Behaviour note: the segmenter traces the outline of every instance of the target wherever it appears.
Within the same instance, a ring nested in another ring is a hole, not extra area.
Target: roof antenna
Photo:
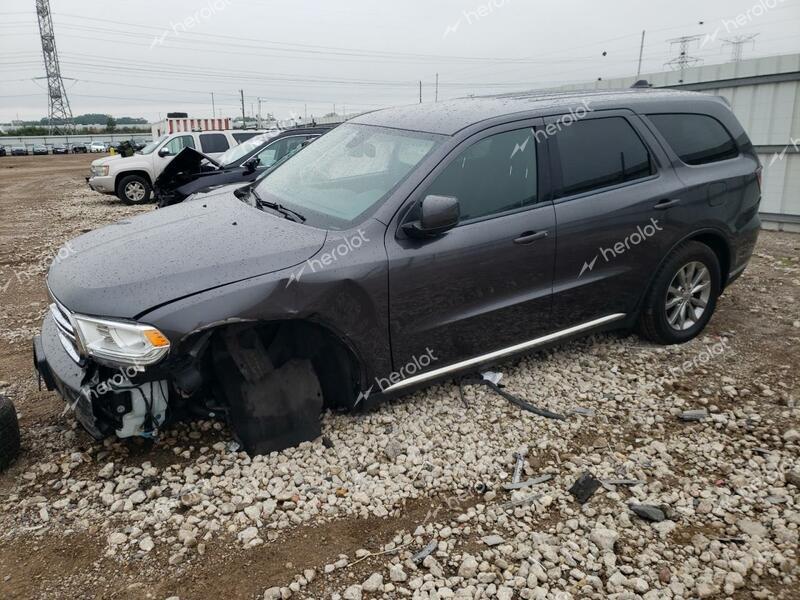
[[[653,87],[652,86],[647,80],[643,79],[638,79],[631,87],[632,89],[649,88]]]

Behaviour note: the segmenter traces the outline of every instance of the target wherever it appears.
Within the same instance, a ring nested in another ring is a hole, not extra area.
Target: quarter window
[[[528,128],[493,135],[477,142],[462,152],[438,175],[424,195],[455,196],[459,200],[462,222],[520,208],[537,202],[536,140],[533,129]]]
[[[652,163],[649,151],[628,121],[620,117],[587,119],[563,126],[554,136],[561,165],[562,187],[559,196],[572,195],[623,183],[649,176],[653,173]]]
[[[203,153],[218,153],[225,152],[229,147],[228,140],[224,134],[200,134],[200,141]]]
[[[700,165],[728,159],[738,156],[738,149],[733,138],[720,122],[711,116],[696,114],[652,114],[648,117],[682,161],[690,165]]]

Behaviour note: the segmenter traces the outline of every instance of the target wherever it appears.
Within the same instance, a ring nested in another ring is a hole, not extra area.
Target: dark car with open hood
[[[154,183],[154,195],[160,208],[180,203],[192,194],[209,191],[217,187],[232,184],[244,185],[254,181],[269,169],[321,135],[331,130],[334,125],[327,125],[292,129],[276,132],[269,132],[255,136],[228,150],[216,160],[190,147],[184,148],[165,168]]]
[[[93,436],[151,436],[171,420],[200,415],[222,417],[250,453],[270,452],[319,436],[321,410],[361,407],[451,377],[474,373],[500,361],[580,335],[617,328],[635,328],[658,344],[682,343],[700,334],[712,316],[718,297],[745,270],[758,237],[761,165],[747,135],[722,99],[698,93],[641,89],[631,91],[508,95],[409,106],[368,113],[335,128],[283,162],[252,186],[223,188],[207,202],[202,198],[124,220],[73,239],[46,277],[52,304],[34,344],[34,365],[48,388],[58,390]]]

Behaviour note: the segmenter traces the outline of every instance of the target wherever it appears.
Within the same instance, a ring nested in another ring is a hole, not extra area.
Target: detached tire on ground
[[[686,342],[694,338],[703,330],[713,314],[721,289],[721,279],[719,261],[714,251],[700,242],[690,241],[681,245],[672,252],[658,271],[646,296],[639,322],[640,331],[644,337],[661,344],[674,344]]]
[[[0,471],[6,469],[13,461],[19,453],[20,447],[20,433],[16,411],[12,402],[4,396],[0,395]]]
[[[152,188],[147,179],[139,175],[130,175],[121,179],[117,187],[116,195],[122,202],[129,205],[142,204],[149,202],[152,196]]]

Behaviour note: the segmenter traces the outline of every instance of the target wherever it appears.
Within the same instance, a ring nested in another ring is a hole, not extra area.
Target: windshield
[[[257,184],[256,192],[265,200],[283,204],[307,217],[308,224],[333,229],[344,229],[351,225],[364,213],[387,197],[443,138],[438,135],[373,126],[344,124],[322,136],[272,171]]]
[[[257,148],[280,133],[276,131],[255,136],[225,151],[217,160],[223,166],[231,166],[245,156],[252,152]]]
[[[162,142],[168,137],[168,135],[164,135],[151,142],[144,146],[139,152],[141,154],[148,154],[153,152],[158,146]]]

